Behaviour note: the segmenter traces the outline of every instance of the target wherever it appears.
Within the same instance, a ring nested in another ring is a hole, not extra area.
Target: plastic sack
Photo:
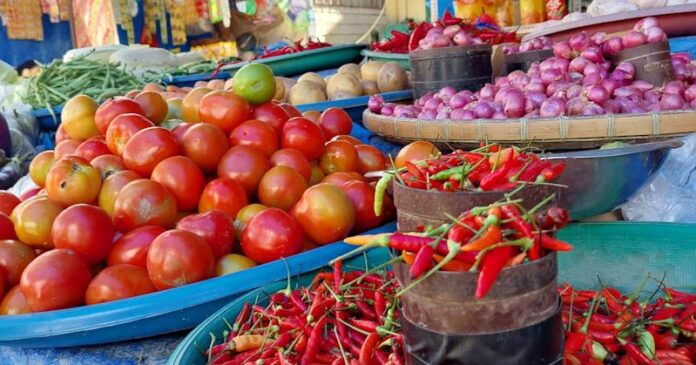
[[[619,13],[632,11],[639,10],[638,6],[632,3],[627,1],[607,0],[595,0],[587,7],[587,14],[593,16],[600,16]]]
[[[670,152],[663,166],[650,183],[642,187],[635,196],[622,206],[622,214],[628,220],[639,221],[679,222],[684,223],[696,223],[696,210],[693,205],[696,200],[696,161],[693,157],[696,153],[696,133],[682,138],[684,145]]]

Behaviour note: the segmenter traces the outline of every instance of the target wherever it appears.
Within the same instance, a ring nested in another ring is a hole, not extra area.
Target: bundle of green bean
[[[30,79],[25,92],[21,97],[24,102],[35,108],[46,108],[51,109],[56,106],[64,103],[74,96],[81,94],[87,95],[100,102],[110,97],[125,94],[129,91],[142,88],[145,83],[123,68],[118,64],[107,64],[89,60],[84,58],[79,58],[65,63],[60,60],[54,60],[50,64],[43,66],[40,75]]]

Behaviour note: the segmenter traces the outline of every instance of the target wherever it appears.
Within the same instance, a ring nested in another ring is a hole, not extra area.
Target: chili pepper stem
[[[358,328],[343,320],[339,318],[336,319],[351,329],[366,336],[367,336],[371,333],[368,333],[368,332]]]
[[[343,285],[340,289],[344,290],[350,287],[353,283],[359,282],[367,276],[371,274],[395,263],[403,260],[403,256],[399,255],[381,264],[376,266],[369,271],[363,274],[357,278]]]
[[[350,363],[346,355],[346,353],[341,342],[337,329],[337,327],[334,327],[333,329],[335,337],[336,337],[341,356],[343,360],[345,365],[349,365]]]
[[[515,246],[520,247],[525,251],[529,249],[533,244],[533,240],[525,237],[512,241],[507,241],[495,244],[487,247],[479,252],[479,253],[476,257],[476,261],[472,266],[469,271],[474,272],[478,271],[478,267],[479,267],[485,255],[492,250],[502,247],[511,247]]]
[[[533,215],[539,210],[554,199],[556,198],[556,194],[551,194],[539,203],[525,213],[525,219],[529,219],[533,220]]]
[[[330,261],[329,264],[332,265],[337,261],[343,261],[358,254],[373,248],[380,247],[386,247],[389,243],[389,236],[381,236],[368,243],[342,255]]]

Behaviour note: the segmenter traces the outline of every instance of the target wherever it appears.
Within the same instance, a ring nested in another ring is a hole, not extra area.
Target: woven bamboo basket
[[[549,150],[589,149],[598,147],[610,141],[622,141],[630,143],[662,140],[682,136],[696,131],[696,110],[690,110],[636,114],[626,114],[580,117],[566,117],[539,119],[476,120],[472,121],[442,120],[425,120],[410,118],[398,118],[373,114],[367,109],[363,116],[363,125],[374,133],[396,143],[405,144],[418,140],[430,141],[440,146],[451,146],[461,148],[477,147],[483,141],[517,145],[531,144]]]

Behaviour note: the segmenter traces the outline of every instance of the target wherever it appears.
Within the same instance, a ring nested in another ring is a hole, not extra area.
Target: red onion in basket
[[[574,83],[569,86],[566,90],[566,95],[568,99],[579,96],[582,94],[583,88],[581,85]]]
[[[640,80],[635,80],[631,85],[631,86],[636,88],[641,91],[639,92],[644,92],[653,88],[653,85],[647,82]]]
[[[454,109],[450,114],[450,119],[457,120],[465,119],[463,117],[463,116],[466,111],[465,109]]]
[[[539,116],[543,118],[546,117],[556,117],[561,115],[565,113],[566,103],[563,99],[557,98],[552,97],[544,101],[541,105],[539,112]]]
[[[689,53],[679,52],[681,53],[672,53],[671,55],[671,59],[673,63],[680,63],[686,65],[690,64],[692,61],[692,59]]]
[[[433,38],[432,43],[431,43],[433,47],[438,48],[447,47],[451,45],[451,39],[443,34],[441,34]]]
[[[521,43],[519,50],[521,52],[528,52],[534,50],[532,42],[528,41],[524,42]]]
[[[568,59],[572,58],[572,49],[568,42],[566,41],[560,41],[562,42],[557,42],[552,45],[554,56],[561,58]]]
[[[613,95],[615,89],[619,87],[624,86],[625,82],[622,82],[611,79],[606,79],[602,80],[601,86],[605,88],[609,93]]]
[[[468,101],[466,97],[460,94],[454,94],[449,100],[449,105],[454,109],[458,109],[463,107],[468,104],[469,101]]]
[[[454,43],[460,46],[465,46],[469,45],[474,44],[474,37],[469,33],[465,31],[460,31],[454,35],[453,39]]]
[[[547,96],[551,96],[558,93],[560,91],[564,91],[568,89],[572,83],[560,81],[556,82],[549,85],[548,86],[546,90],[546,94]]]
[[[524,118],[531,119],[536,119],[540,117],[540,114],[538,110],[534,110],[534,111],[527,113],[523,116]]]
[[[614,96],[618,98],[619,97],[624,97],[634,101],[638,101],[642,100],[642,91],[635,87],[631,86],[624,86],[626,87],[621,87],[614,90]]]
[[[423,119],[432,120],[436,118],[437,114],[437,112],[433,110],[424,110],[419,114],[418,118]]]
[[[463,111],[460,118],[456,118],[457,119],[466,120],[472,120],[476,119],[476,115],[470,110],[463,110]],[[452,119],[456,119],[454,118],[452,118]]]
[[[493,100],[494,97],[496,92],[495,91],[494,87],[490,84],[485,84],[481,89],[479,98],[482,100]]]
[[[602,68],[598,65],[594,63],[588,63],[583,72],[584,75],[587,76],[591,74],[596,73],[600,75],[602,77],[607,77],[608,74],[607,71]]]
[[[650,27],[645,31],[647,43],[657,43],[662,42],[667,40],[667,36],[665,32],[659,27]]]
[[[585,105],[582,110],[580,114],[584,116],[600,115],[605,114],[605,110],[600,106],[594,103],[589,102]]]
[[[636,31],[630,31],[622,36],[622,45],[623,49],[628,49],[636,47],[643,45],[647,42],[647,37],[643,33]]]
[[[596,85],[600,84],[603,80],[603,79],[599,73],[591,73],[593,74],[588,74],[582,81],[582,86]]]
[[[487,119],[492,117],[494,112],[494,111],[490,104],[484,101],[480,101],[482,102],[476,102],[470,110],[472,111],[477,118],[482,118]]]
[[[533,91],[535,92],[528,92],[526,93],[526,97],[527,101],[531,101],[535,106],[535,108],[537,108],[542,104],[547,98],[545,94],[541,92]]]
[[[505,113],[508,117],[515,118],[521,117],[525,115],[525,98],[521,91],[515,89],[516,92],[510,92],[505,100],[504,99],[503,105],[504,105],[503,109]]]
[[[569,63],[568,70],[570,72],[576,72],[583,73],[587,65],[590,64],[590,61],[583,57],[576,57]]]
[[[643,32],[648,29],[652,27],[659,27],[659,25],[657,19],[652,17],[648,17],[640,20],[634,25],[633,30],[636,31]]]
[[[661,99],[661,94],[656,90],[652,89],[647,91],[643,93],[643,99],[648,102],[652,104],[659,103]]]
[[[381,115],[390,116],[392,116],[394,111],[394,107],[392,105],[388,104],[384,104],[381,109],[380,112]]]
[[[587,89],[586,95],[587,99],[597,104],[601,105],[605,103],[609,99],[610,95],[608,91],[602,86],[595,85]]]
[[[628,62],[621,62],[616,66],[615,70],[620,70],[624,72],[630,77],[626,78],[631,80],[635,77],[635,73],[636,71],[635,67],[632,63]]]
[[[369,98],[368,102],[368,106],[369,110],[373,113],[379,113],[384,103],[383,97],[380,95],[374,95]]]
[[[682,82],[680,81],[671,81],[666,83],[663,87],[662,92],[665,94],[675,94],[681,96],[683,96],[684,90],[684,86]]]
[[[677,110],[684,109],[685,105],[685,101],[680,95],[676,94],[672,94],[664,93],[661,100],[659,106],[661,110]]]
[[[690,108],[695,109],[696,109],[696,99],[692,100],[689,104]]]
[[[571,99],[566,103],[565,110],[566,114],[572,116],[576,115],[580,115],[580,114],[586,103],[581,97],[576,97]]]
[[[496,77],[495,80],[494,88],[496,89],[500,89],[506,87],[510,87],[511,85],[510,80],[507,78],[509,77]]]
[[[566,59],[562,58],[553,57],[554,62],[553,63],[553,67],[560,70],[565,73],[566,72],[568,72],[569,65],[570,61]]]
[[[571,37],[568,42],[570,47],[574,50],[577,51],[582,51],[587,48],[590,44],[590,40],[585,31],[584,31],[579,34],[577,34]]]
[[[691,102],[696,99],[696,84],[692,85],[691,85],[685,90],[684,95],[685,99],[689,102]]]
[[[598,32],[591,36],[590,41],[591,39],[591,44],[595,46],[601,46],[606,36],[606,32]]]
[[[398,118],[415,118],[417,115],[413,110],[409,109],[402,109],[397,112],[395,112],[394,116]]]
[[[494,98],[494,102],[500,103],[504,103],[504,100],[508,98],[511,93],[517,93],[518,91],[516,88],[512,87],[505,87],[500,89],[499,89]]]
[[[445,108],[438,112],[437,116],[436,114],[436,119],[438,120],[449,119],[450,117],[450,115],[451,109],[447,108]]]
[[[618,112],[618,108],[617,108],[615,103],[614,100],[610,99],[602,105],[602,107],[608,115],[609,114],[617,114]]]
[[[613,56],[617,54],[624,49],[623,43],[621,38],[615,36],[608,39],[604,42],[602,46],[602,50],[604,54],[609,56]]]
[[[508,55],[518,53],[520,48],[519,44],[515,44],[506,44],[502,46],[503,51],[504,55]],[[456,39],[455,42],[456,44]]]
[[[554,62],[554,58],[547,58],[539,64],[539,71],[542,72],[543,72],[550,69],[555,68]]]
[[[449,38],[453,38],[458,32],[462,31],[462,29],[460,25],[456,24],[445,27],[442,33],[443,34]]]
[[[489,103],[494,110],[495,111],[503,111],[503,104],[501,103],[495,102],[491,102]]]
[[[689,70],[684,64],[678,63],[674,63],[674,61],[672,67],[674,76],[677,80],[684,81],[690,79],[690,75]]]
[[[563,72],[557,69],[553,68],[554,69],[549,69],[541,72],[541,81],[546,85],[563,80],[564,76]]]
[[[457,92],[455,88],[450,86],[447,86],[443,88],[435,95],[438,96],[443,100],[448,99],[452,96],[456,94]]]
[[[438,106],[443,103],[441,98],[437,96],[434,96],[427,101],[426,101],[423,107],[426,110],[437,110]]]
[[[503,111],[497,110],[499,111],[495,111],[492,117],[492,119],[499,120],[503,120],[507,119],[507,117]]]
[[[592,46],[594,47],[589,47],[582,51],[580,55],[582,57],[593,63],[599,63],[603,62],[603,58],[602,51],[597,47]]]
[[[545,93],[546,89],[545,85],[541,82],[540,78],[532,78],[525,88],[525,91],[529,93],[530,92],[540,92]]]

